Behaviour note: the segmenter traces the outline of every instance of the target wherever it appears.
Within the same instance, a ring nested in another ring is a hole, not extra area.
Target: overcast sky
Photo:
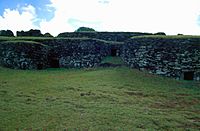
[[[70,32],[76,30],[79,26],[84,26],[93,28],[98,31],[121,31],[144,32],[149,32],[153,33],[160,32],[164,32],[169,35],[179,34],[177,33],[196,35],[200,35],[200,0],[0,0],[0,30],[5,29],[9,29],[14,32],[22,30],[26,31],[30,29],[40,29],[44,33],[49,32],[55,36],[62,32]]]

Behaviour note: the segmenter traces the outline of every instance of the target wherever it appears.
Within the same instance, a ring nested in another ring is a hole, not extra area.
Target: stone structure
[[[152,35],[151,33],[147,33],[133,32],[64,32],[66,33],[61,33],[57,36],[60,37],[75,38],[93,38],[109,41],[114,41],[123,42],[128,39],[134,36],[150,35]]]
[[[138,37],[140,38],[135,37],[127,41],[125,45],[123,46],[122,57],[125,63],[130,66],[130,67],[135,68],[142,70],[147,70],[151,73],[171,77],[175,77],[176,79],[195,80],[200,80],[200,38],[193,38],[179,37],[181,38],[175,37],[176,38],[168,37]]]
[[[0,65],[7,67],[19,69],[42,69],[48,67],[58,68],[60,67],[71,68],[92,67],[96,66],[100,63],[102,58],[109,54],[110,50],[110,47],[108,42],[103,41],[99,40],[87,39],[57,39],[51,38],[53,39],[36,39],[34,40],[35,42],[21,40],[15,41],[1,41],[0,44]]]
[[[135,33],[135,37],[130,38],[133,33],[129,32],[115,33],[117,32],[102,32],[84,33],[77,32],[73,33],[66,33],[60,34],[58,38],[42,37],[26,37],[12,37],[8,39],[4,37],[0,39],[0,65],[7,67],[19,69],[41,69],[50,67],[57,68],[61,67],[66,68],[80,68],[95,67],[100,65],[101,61],[104,57],[109,55],[114,56],[119,56],[123,59],[124,63],[133,68],[136,68],[140,70],[146,70],[152,73],[160,75],[169,77],[173,77],[177,79],[194,80],[200,80],[200,37],[184,36],[136,36],[137,33]],[[68,36],[76,37],[78,38],[68,38]],[[85,38],[86,35],[89,38]],[[119,41],[125,41],[123,42],[117,42]],[[66,38],[62,38],[65,36]]]
[[[100,40],[86,39],[88,38],[84,39],[57,39],[51,40],[47,42],[42,42],[45,44],[49,46],[50,47],[48,59],[50,68],[51,67],[59,67],[72,68],[91,67],[97,66],[101,61],[101,59],[107,55],[108,55],[109,51],[109,47],[108,44],[110,44]]]
[[[34,30],[32,29],[28,31],[17,31],[16,35],[17,33],[17,36],[31,36],[38,37],[42,37],[43,35],[40,30]]]
[[[44,45],[37,42],[27,41],[5,41],[0,43],[0,65],[11,68],[18,69],[41,69],[47,67],[47,50],[48,50],[47,46]]]

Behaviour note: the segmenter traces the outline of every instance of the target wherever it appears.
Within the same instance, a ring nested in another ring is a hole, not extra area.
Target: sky
[[[164,32],[169,35],[183,34],[188,35],[200,35],[200,0],[0,0],[0,30],[11,30],[15,33],[22,30],[27,31],[31,29],[40,29],[42,33],[48,32],[55,36],[63,32],[73,32],[78,28],[84,26],[93,28],[97,31],[119,31],[142,32],[156,33],[157,32]]]

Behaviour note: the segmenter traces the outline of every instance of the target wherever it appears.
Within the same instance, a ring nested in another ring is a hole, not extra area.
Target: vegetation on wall
[[[87,27],[82,27],[78,28],[75,32],[94,32],[95,30],[91,28]]]
[[[54,37],[49,33],[45,33],[44,36],[45,37]]]
[[[17,36],[31,36],[38,37],[42,37],[43,35],[40,30],[34,29],[32,29],[28,31],[17,31]]]
[[[13,37],[14,35],[12,31],[10,30],[0,30],[0,36],[4,36]]]
[[[158,32],[153,35],[167,35],[163,32]]]

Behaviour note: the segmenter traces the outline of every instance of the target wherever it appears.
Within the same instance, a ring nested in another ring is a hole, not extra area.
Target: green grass
[[[0,131],[10,131],[18,129],[23,130],[31,129],[38,130],[46,129],[50,131],[69,129],[70,130],[90,130],[94,131],[99,130],[184,130],[200,130],[200,82],[188,81],[179,81],[172,79],[157,76],[125,67],[111,68],[81,69],[51,69],[36,71],[16,70],[0,67]]]
[[[82,37],[78,38],[80,37],[75,38],[61,37],[8,37],[0,36],[0,43],[3,41],[14,41],[12,42],[17,41],[23,41],[25,42],[30,41],[34,42],[34,41],[38,42],[36,41],[51,40],[94,40],[106,43],[107,44],[125,44],[122,42],[109,41],[93,38]]]
[[[116,57],[108,56],[104,58],[101,62],[102,63],[106,63],[119,64],[124,64],[124,63],[120,57]]]
[[[47,46],[38,42],[25,40],[13,40],[11,41],[4,41],[0,43],[1,45],[1,43],[4,44],[16,44],[20,43],[27,44],[37,44],[45,46]]]
[[[110,41],[105,40],[101,39],[91,38],[90,39],[103,42],[107,44],[114,45],[120,45],[124,44],[124,42]]]
[[[165,35],[167,36],[163,35],[145,35],[143,36],[133,36],[132,39],[137,38],[156,38],[171,39],[186,39],[195,38],[199,38],[200,40],[200,36],[188,35]]]
[[[0,35],[0,41],[36,41],[51,40],[63,40],[61,39],[66,40],[64,39],[69,40],[87,40],[90,38],[70,38],[56,37],[27,37],[29,36],[25,37],[1,37]]]

